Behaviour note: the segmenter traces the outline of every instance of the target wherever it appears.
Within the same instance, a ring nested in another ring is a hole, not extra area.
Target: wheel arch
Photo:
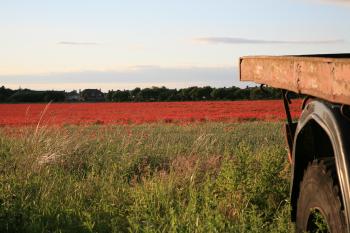
[[[299,120],[294,139],[293,147],[292,170],[291,195],[292,215],[292,220],[295,221],[296,215],[297,202],[299,194],[300,183],[308,163],[315,159],[332,155],[335,159],[337,174],[341,191],[347,225],[349,229],[350,203],[349,168],[349,163],[348,158],[350,150],[350,122],[340,113],[340,105],[331,104],[321,100],[312,100],[305,108]]]

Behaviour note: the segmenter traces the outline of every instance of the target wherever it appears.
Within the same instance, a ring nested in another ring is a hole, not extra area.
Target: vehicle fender
[[[350,123],[349,118],[341,113],[341,105],[328,103],[328,102],[320,100],[313,100],[308,103],[302,113],[298,123],[294,139],[292,159],[292,175],[291,190],[292,218],[295,222],[296,214],[296,209],[299,192],[299,188],[305,167],[310,161],[305,161],[306,159],[304,155],[299,152],[301,148],[300,147],[298,138],[306,125],[311,121],[316,122],[324,131],[328,136],[332,145],[335,159],[337,173],[339,181],[340,189],[343,202],[346,221],[348,228],[348,232],[350,232],[349,228],[350,204],[349,166],[350,144]]]

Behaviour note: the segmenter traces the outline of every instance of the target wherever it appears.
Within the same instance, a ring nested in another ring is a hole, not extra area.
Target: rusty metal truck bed
[[[299,93],[321,98],[336,103],[350,105],[350,54],[330,54],[326,55],[313,55],[291,56],[264,56],[242,57],[239,64],[241,81],[252,81],[258,83]]]

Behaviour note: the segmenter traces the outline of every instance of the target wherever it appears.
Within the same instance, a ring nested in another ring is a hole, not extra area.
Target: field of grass
[[[37,129],[34,127],[0,128],[0,232],[292,232],[294,227],[289,220],[289,185],[290,169],[286,156],[285,145],[280,123],[263,122],[231,123],[217,123],[210,122],[186,125],[164,124],[160,123],[152,124],[107,126],[101,125],[84,126],[46,127]]]

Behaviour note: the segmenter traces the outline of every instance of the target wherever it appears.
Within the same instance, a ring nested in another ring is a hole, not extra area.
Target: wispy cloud
[[[345,41],[340,39],[338,40],[321,40],[309,41],[305,40],[299,41],[277,40],[269,40],[253,39],[234,37],[203,37],[199,38],[194,39],[196,42],[214,44],[319,44],[338,43],[342,43]]]
[[[328,1],[332,1],[333,3],[333,1],[341,3],[345,3],[350,4],[350,0],[326,0]]]
[[[63,45],[73,45],[71,46],[80,45],[97,45],[100,43],[92,42],[84,42],[68,41],[61,41],[56,44]]]
[[[346,6],[350,6],[350,0],[307,0],[308,2],[325,3],[330,4],[334,4]]]
[[[350,0],[318,0],[320,1],[332,3],[339,3],[346,4],[350,4]]]

